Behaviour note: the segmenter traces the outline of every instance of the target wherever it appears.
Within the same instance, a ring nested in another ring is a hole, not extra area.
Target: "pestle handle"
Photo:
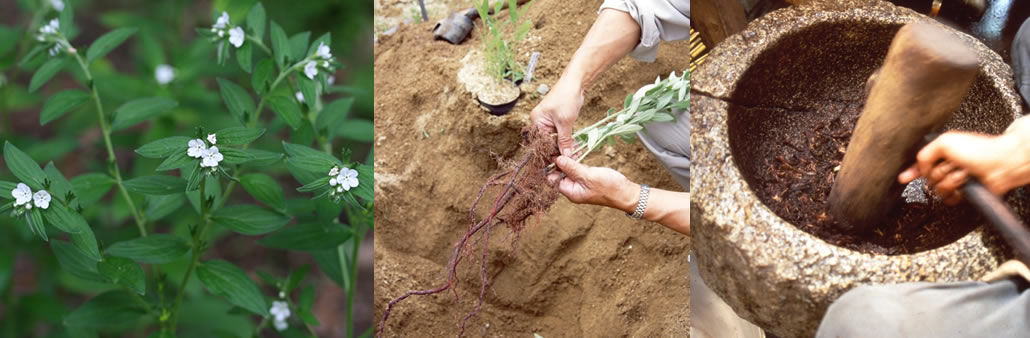
[[[980,213],[986,217],[1014,251],[1017,259],[1030,267],[1030,232],[1007,206],[1001,198],[991,193],[977,178],[970,178],[961,188],[966,198]]]
[[[960,38],[939,26],[927,23],[911,23],[902,27],[895,36],[888,50],[884,63],[871,86],[862,112],[848,146],[828,200],[830,211],[844,231],[859,231],[869,229],[881,223],[888,212],[900,199],[902,186],[896,182],[896,175],[911,163],[925,135],[943,126],[959,106],[979,71],[979,61],[975,50]]]

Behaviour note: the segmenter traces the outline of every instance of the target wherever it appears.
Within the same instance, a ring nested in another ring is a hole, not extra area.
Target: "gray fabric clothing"
[[[1021,279],[1007,279],[992,283],[974,282],[944,283],[910,283],[893,285],[861,286],[846,293],[830,306],[818,329],[816,337],[933,337],[937,338],[956,337],[1030,337],[1030,291],[1026,290],[1027,282]]]
[[[690,165],[690,132],[689,113],[682,110],[676,110],[673,112],[678,118],[674,121],[644,124],[644,129],[636,134],[647,149],[665,166],[680,185],[689,193]]]
[[[690,32],[690,0],[605,0],[598,11],[608,8],[626,12],[641,26],[641,40],[629,56],[642,61],[653,62],[657,54],[658,42],[663,41],[684,40],[689,38]]]
[[[1012,67],[1014,74],[1014,79],[1020,94],[1024,98],[1024,102],[1030,102],[1030,20],[1026,20],[1020,27],[1012,43],[1011,58]]]

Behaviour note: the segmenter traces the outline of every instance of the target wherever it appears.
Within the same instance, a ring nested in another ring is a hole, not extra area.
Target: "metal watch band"
[[[645,212],[647,205],[649,193],[649,186],[646,184],[641,184],[641,188],[640,192],[639,201],[635,210],[632,214],[627,213],[627,216],[635,220],[640,220]]]

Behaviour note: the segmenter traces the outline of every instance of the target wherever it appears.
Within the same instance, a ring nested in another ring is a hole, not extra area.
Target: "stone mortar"
[[[750,188],[742,163],[754,162],[762,128],[776,127],[776,117],[754,116],[768,121],[756,124],[744,123],[745,130],[731,130],[733,114],[757,107],[771,107],[801,114],[813,111],[804,105],[831,99],[864,100],[864,81],[882,61],[894,33],[904,23],[933,20],[913,11],[876,0],[830,1],[778,10],[756,20],[744,30],[712,49],[705,63],[693,74],[691,115],[693,156],[691,209],[693,245],[702,277],[740,316],[781,337],[813,337],[826,308],[843,293],[859,284],[886,284],[921,281],[940,282],[976,280],[1011,256],[1009,250],[984,224],[955,241],[931,250],[896,256],[867,254],[839,247],[806,233],[780,218],[764,204]],[[975,46],[981,60],[981,73],[949,128],[999,133],[1023,110],[1012,80],[1012,71],[1001,57],[970,36],[947,28]],[[1025,191],[1016,191],[1007,200],[1025,219],[1030,205]],[[733,142],[744,146],[730,147]]]

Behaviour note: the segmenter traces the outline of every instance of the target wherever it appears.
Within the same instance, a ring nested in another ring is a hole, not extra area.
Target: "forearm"
[[[580,88],[588,88],[598,76],[619,60],[629,54],[640,41],[641,29],[637,23],[628,13],[612,9],[605,9],[601,12],[567,66],[559,81],[576,83]]]
[[[651,187],[646,208],[642,218],[646,220],[658,223],[682,234],[690,235],[689,198],[689,193],[664,190]],[[622,190],[620,200],[611,206],[628,213],[633,213],[639,202],[640,184],[630,183]]]

